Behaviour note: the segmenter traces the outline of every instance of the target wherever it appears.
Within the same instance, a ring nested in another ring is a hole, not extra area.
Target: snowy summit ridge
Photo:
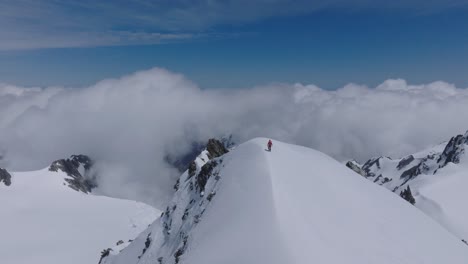
[[[107,264],[162,264],[185,263],[195,264],[240,263],[250,264],[265,263],[331,263],[379,263],[383,264],[406,263],[422,263],[431,264],[448,263],[461,264],[468,263],[468,249],[458,239],[402,199],[358,176],[330,157],[314,150],[275,141],[272,152],[265,151],[266,138],[257,138],[244,143],[229,151],[213,152],[208,149],[204,150],[181,176],[175,187],[176,191],[172,200],[161,216],[121,252],[107,252],[100,262]],[[222,143],[212,142],[222,150]]]

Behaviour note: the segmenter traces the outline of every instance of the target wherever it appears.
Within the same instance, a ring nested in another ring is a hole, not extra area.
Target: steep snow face
[[[86,194],[81,191],[75,191],[68,186],[72,178],[62,171],[54,172],[45,169],[40,171],[26,172],[11,172],[11,186],[0,185],[0,263],[11,264],[43,263],[52,264],[78,264],[97,263],[99,259],[99,254],[101,250],[115,244],[120,240],[127,242],[134,238],[152,222],[160,213],[147,205],[136,202]]]
[[[272,153],[265,150],[267,139],[259,138],[242,144],[227,154],[210,160],[200,159],[190,175],[188,170],[180,178],[174,198],[162,216],[119,254],[104,259],[102,263],[113,264],[188,263],[192,264],[285,263],[377,263],[384,264],[407,263],[458,263],[468,263],[468,248],[457,238],[453,236],[428,217],[400,198],[357,175],[326,155],[310,149],[274,141]]]
[[[461,239],[468,239],[468,215],[466,203],[468,196],[466,189],[468,185],[468,158],[465,152],[468,142],[468,132],[464,135],[459,135],[454,137],[447,142],[403,158],[393,160],[389,158],[381,157],[371,159],[361,166],[353,162],[354,167],[347,165],[358,173],[363,172],[364,177],[398,194],[409,186],[415,199],[415,205],[437,221]]]

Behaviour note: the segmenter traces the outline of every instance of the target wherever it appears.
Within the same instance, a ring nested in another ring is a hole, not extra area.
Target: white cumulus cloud
[[[12,170],[28,170],[46,167],[55,159],[67,157],[72,154],[87,154],[98,161],[97,167],[100,173],[100,185],[104,192],[118,191],[118,196],[140,200],[160,206],[169,197],[178,172],[165,162],[166,154],[176,155],[186,152],[194,141],[204,141],[211,137],[234,134],[239,142],[253,137],[262,136],[307,146],[320,150],[341,161],[352,158],[363,161],[372,156],[383,155],[398,157],[438,143],[468,129],[468,90],[441,81],[422,85],[409,85],[403,80],[388,80],[374,88],[354,84],[350,84],[333,91],[324,90],[314,85],[292,84],[276,84],[236,90],[203,90],[184,76],[156,68],[120,78],[105,80],[86,88],[26,88],[0,84],[0,153],[4,157],[0,164]]]

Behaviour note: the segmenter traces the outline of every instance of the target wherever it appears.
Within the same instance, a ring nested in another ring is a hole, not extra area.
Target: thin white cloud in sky
[[[179,40],[185,40],[197,37],[210,37],[222,35],[223,31],[212,34],[212,29],[220,25],[234,25],[245,24],[274,17],[301,15],[328,8],[337,8],[353,11],[363,9],[399,9],[412,10],[417,13],[426,12],[432,12],[467,5],[467,0],[438,0],[432,1],[412,0],[408,1],[360,0],[353,1],[343,0],[314,1],[304,0],[295,1],[279,0],[262,0],[258,1],[242,0],[223,1],[201,0],[192,1],[178,0],[139,0],[125,1],[121,0],[107,1],[84,0],[80,1],[62,0],[0,0],[0,50],[36,49],[47,48],[108,46],[119,45],[151,44]]]
[[[89,155],[99,161],[101,187],[105,190],[119,186],[120,196],[154,203],[163,201],[167,198],[178,173],[164,161],[167,154],[179,155],[189,149],[193,141],[204,141],[211,137],[233,133],[239,141],[261,136],[312,147],[324,152],[341,161],[353,158],[362,161],[377,155],[401,156],[441,142],[468,129],[468,90],[441,81],[422,85],[411,85],[402,80],[387,80],[374,89],[352,83],[334,91],[327,91],[313,85],[293,84],[277,84],[238,90],[203,90],[184,76],[156,68],[115,79],[108,79],[86,88],[67,89],[58,87],[40,88],[24,88],[11,85],[0,85],[0,152],[4,157],[0,164],[12,170],[40,169],[49,165],[53,160],[80,153]]]

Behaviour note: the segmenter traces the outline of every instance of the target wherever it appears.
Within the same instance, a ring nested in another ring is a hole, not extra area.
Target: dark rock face
[[[195,162],[193,161],[192,161],[189,166],[188,171],[189,176],[191,177],[195,175],[197,167]]]
[[[464,145],[468,143],[468,138],[465,137],[461,135],[457,135],[456,137],[452,137],[451,139],[440,156],[437,162],[439,163],[439,168],[443,167],[450,162],[457,164],[460,160],[460,156],[464,153],[465,150]]]
[[[346,164],[347,167],[359,174],[363,176],[366,176],[366,174],[362,168],[361,170],[361,168],[356,162],[352,161],[348,161]]]
[[[101,251],[101,256],[99,261],[98,264],[101,264],[104,259],[109,256],[109,255],[112,250],[111,248],[108,248]]]
[[[223,136],[220,140],[227,150],[228,149],[229,149],[235,146],[236,144],[233,138],[233,137],[232,133],[231,135],[224,137]]]
[[[221,156],[228,152],[228,151],[224,145],[223,143],[216,139],[209,139],[209,140],[206,147],[208,154],[209,159],[213,159]]]
[[[412,155],[409,156],[404,158],[398,163],[397,168],[399,170],[400,170],[408,165],[412,162],[414,161],[414,156]]]
[[[214,169],[218,164],[218,161],[214,160],[210,161],[203,166],[202,167],[198,175],[197,174],[197,179],[196,183],[198,188],[200,191],[200,192],[204,192],[206,183],[207,183],[209,177],[211,176]]]
[[[66,178],[65,180],[69,185],[69,187],[77,191],[80,191],[85,193],[89,193],[93,188],[97,187],[96,180],[96,175],[92,175],[90,171],[93,165],[93,161],[89,157],[85,155],[72,155],[70,159],[64,159],[58,160],[53,162],[49,168],[49,171],[53,171],[56,172],[60,170],[66,173],[70,178]],[[82,165],[84,169],[83,175],[79,169]]]
[[[413,196],[409,185],[408,184],[407,188],[400,192],[400,196],[407,201],[413,205],[415,204],[415,198]]]
[[[165,161],[172,166],[182,173],[189,169],[189,171],[194,172],[193,167],[194,166],[193,161],[204,149],[208,149],[209,152],[213,155],[210,159],[217,157],[227,152],[229,148],[233,147],[235,145],[232,136],[227,137],[223,137],[219,139],[210,139],[207,144],[200,142],[193,142],[190,148],[187,152],[182,155],[176,156],[172,156],[168,155],[165,157]]]
[[[142,251],[142,254],[138,257],[139,259],[145,254],[147,250],[150,246],[152,241],[151,238],[151,233],[149,233],[145,242],[145,246]]]
[[[371,173],[371,168],[376,165],[377,169],[380,169],[380,159],[383,157],[377,157],[379,158],[374,158],[367,161],[362,167],[362,169],[365,173],[365,177],[374,177],[376,176],[372,171]]]
[[[405,179],[411,179],[415,177],[420,174],[421,174],[420,166],[423,164],[421,163],[405,171],[401,174],[400,178]]]
[[[6,169],[0,168],[0,183],[4,182],[3,183],[7,186],[10,186],[11,184],[11,176]]]

